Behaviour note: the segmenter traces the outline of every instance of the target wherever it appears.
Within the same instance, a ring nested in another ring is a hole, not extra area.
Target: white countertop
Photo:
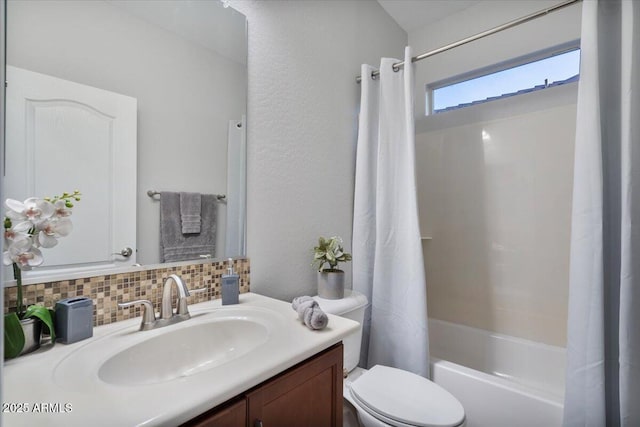
[[[14,427],[44,422],[49,426],[172,426],[185,422],[239,394],[338,342],[357,329],[359,323],[330,314],[328,327],[320,331],[309,330],[299,320],[289,303],[251,293],[240,294],[240,305],[222,307],[220,299],[188,306],[193,319],[155,330],[139,332],[140,317],[95,328],[93,338],[67,345],[46,346],[31,354],[7,361],[4,366],[3,411],[3,425]],[[250,307],[276,314],[276,326],[270,330],[268,339],[248,353],[220,365],[192,375],[171,380],[139,385],[115,385],[104,382],[98,375],[98,368],[117,351],[161,334],[185,328],[211,316],[239,307]],[[21,408],[24,412],[14,413]]]

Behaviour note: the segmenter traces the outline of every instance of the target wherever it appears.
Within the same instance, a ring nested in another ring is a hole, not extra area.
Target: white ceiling
[[[482,0],[378,0],[378,2],[397,23],[407,32],[420,28],[479,3]]]

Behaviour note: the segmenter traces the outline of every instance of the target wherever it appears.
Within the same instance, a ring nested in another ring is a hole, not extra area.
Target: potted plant
[[[343,241],[340,237],[335,236],[328,239],[321,237],[319,239],[318,246],[314,247],[314,256],[313,265],[318,269],[318,295],[323,298],[330,299],[340,299],[344,297],[344,271],[337,268],[339,263],[350,261],[352,258],[350,254],[345,252],[342,245]],[[328,268],[323,268],[325,264],[328,264]]]
[[[52,313],[54,311],[38,305],[32,305],[24,309],[22,292],[22,271],[41,265],[45,261],[39,248],[50,248],[56,246],[59,238],[68,235],[72,229],[72,224],[69,218],[74,201],[80,201],[80,194],[77,190],[72,193],[67,193],[51,198],[30,198],[22,202],[8,198],[5,203],[7,209],[4,221],[4,241],[3,264],[12,266],[17,289],[17,298],[16,311],[6,314],[4,318],[4,350],[5,358],[11,358],[39,349],[43,322],[50,334],[52,343],[56,341]]]

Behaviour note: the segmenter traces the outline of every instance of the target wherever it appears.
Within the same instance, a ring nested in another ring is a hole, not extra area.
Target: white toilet
[[[465,417],[464,408],[455,397],[438,385],[418,375],[395,368],[377,365],[368,370],[357,367],[361,348],[362,326],[357,331],[343,340],[344,350],[344,367],[348,374],[344,381],[343,395],[357,410],[360,423],[365,427],[380,427],[384,426],[405,427],[461,427],[465,425]],[[367,303],[367,298],[358,292],[345,290],[345,299],[331,300],[315,296],[314,298],[325,312],[354,320],[362,324]]]

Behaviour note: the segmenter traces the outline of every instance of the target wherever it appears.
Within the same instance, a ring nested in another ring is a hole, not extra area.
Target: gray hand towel
[[[196,193],[180,192],[180,210],[182,234],[197,234],[201,232],[201,193]]]
[[[202,255],[215,256],[216,228],[216,216],[217,204],[215,195],[201,195],[201,232],[197,234],[183,234],[182,230],[180,210],[180,194],[173,192],[162,192],[160,200],[160,256],[161,262],[170,262],[197,259]]]
[[[315,330],[319,330],[325,328],[328,323],[328,316],[322,311],[317,302],[311,296],[303,296],[292,299],[292,307],[298,314],[299,319],[310,329]]]

